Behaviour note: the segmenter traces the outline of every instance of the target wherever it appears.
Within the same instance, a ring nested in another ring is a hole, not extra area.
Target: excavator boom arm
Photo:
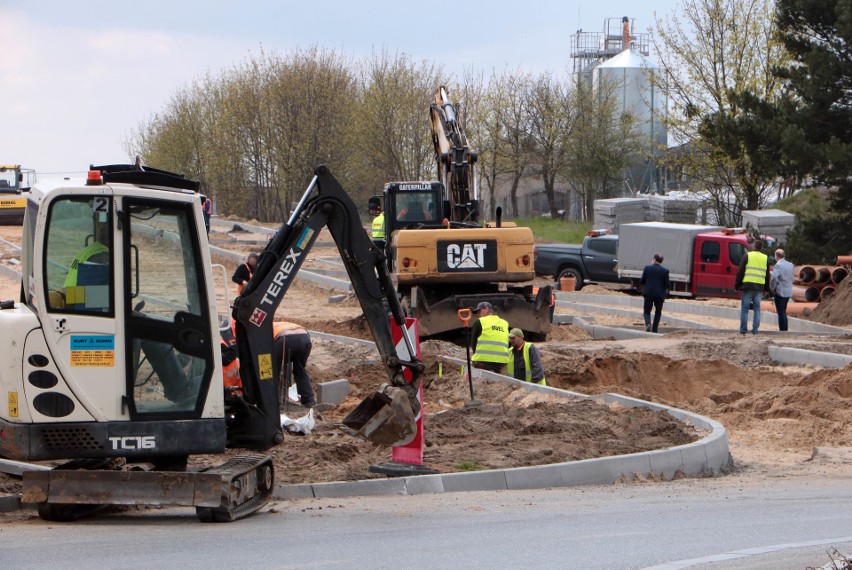
[[[416,391],[423,366],[413,355],[417,354],[405,331],[405,318],[390,277],[384,255],[371,241],[360,222],[357,208],[326,166],[320,165],[315,170],[315,176],[288,222],[282,225],[259,256],[256,269],[242,296],[236,299],[233,310],[240,361],[240,372],[247,401],[256,407],[255,415],[257,427],[248,438],[257,439],[257,447],[264,448],[273,445],[280,436],[280,426],[277,361],[273,356],[274,343],[272,330],[273,318],[277,309],[323,227],[328,227],[339,251],[387,372],[390,386],[404,389],[409,395]],[[396,324],[401,326],[411,360],[405,361],[398,358],[392,336],[386,303]],[[414,378],[410,383],[403,377],[404,366],[412,371]]]
[[[456,106],[449,100],[448,89],[444,86],[439,86],[435,94],[434,102],[430,107],[433,138],[439,179],[445,186],[451,210],[451,222],[478,222],[478,214],[472,200],[476,198],[476,192],[471,192],[471,185],[475,183],[475,164],[478,156],[470,150]]]

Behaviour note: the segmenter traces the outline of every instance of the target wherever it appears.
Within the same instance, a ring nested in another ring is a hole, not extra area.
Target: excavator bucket
[[[398,446],[407,444],[413,440],[417,432],[416,420],[406,391],[388,384],[383,384],[377,391],[360,402],[343,420],[343,425],[354,431],[356,435],[376,444],[390,446]]]

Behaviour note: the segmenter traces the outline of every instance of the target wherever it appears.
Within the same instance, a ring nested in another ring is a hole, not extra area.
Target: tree
[[[776,15],[781,39],[790,56],[788,64],[778,69],[778,76],[785,81],[789,97],[777,107],[781,122],[787,125],[783,139],[784,160],[799,177],[812,176],[815,182],[825,184],[836,188],[832,198],[832,210],[817,217],[800,220],[790,239],[797,259],[815,262],[833,262],[838,253],[852,252],[852,50],[852,4],[847,0],[778,0]]]
[[[360,99],[354,106],[354,131],[352,141],[352,150],[357,158],[358,177],[371,189],[371,194],[377,194],[386,182],[405,180],[433,180],[436,176],[429,113],[429,107],[442,74],[441,69],[433,63],[415,63],[406,54],[392,56],[384,51],[372,56],[361,68]]]
[[[497,80],[497,91],[499,95],[493,99],[499,106],[492,117],[490,129],[495,137],[493,172],[495,175],[491,192],[493,199],[492,205],[496,209],[498,203],[495,191],[498,177],[509,178],[509,199],[513,207],[513,215],[517,217],[517,192],[521,179],[527,174],[533,152],[533,141],[530,135],[530,128],[528,110],[526,106],[533,78],[528,74],[506,74]]]
[[[720,223],[727,225],[739,225],[741,210],[758,209],[765,204],[776,178],[759,164],[763,159],[748,138],[737,132],[738,120],[744,113],[736,94],[748,91],[767,101],[775,101],[780,94],[780,83],[771,70],[782,61],[784,51],[774,34],[773,0],[683,0],[678,11],[656,25],[657,49],[663,65],[671,74],[665,87],[672,107],[668,128],[675,139],[690,143],[691,151],[678,155],[675,166],[685,171],[693,180],[693,189],[708,192],[715,202]]]
[[[534,162],[542,178],[551,216],[555,219],[558,215],[555,200],[555,185],[557,177],[567,169],[570,160],[569,141],[572,135],[576,116],[571,107],[567,88],[550,74],[546,73],[541,75],[531,83],[526,104],[530,139],[535,155]],[[517,216],[517,199],[513,192],[512,199],[513,214]],[[568,201],[566,208],[571,207]]]
[[[563,175],[570,183],[572,187],[583,199],[583,209],[577,219],[591,219],[594,201],[599,198],[610,198],[620,195],[627,168],[641,159],[640,150],[648,147],[648,142],[642,140],[636,128],[635,116],[628,112],[619,112],[622,86],[615,82],[604,81],[602,77],[592,91],[591,86],[582,84],[576,85],[570,96],[570,103],[576,113],[568,149],[569,155]]]

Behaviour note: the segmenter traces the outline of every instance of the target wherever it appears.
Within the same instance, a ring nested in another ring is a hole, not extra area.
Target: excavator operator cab
[[[190,182],[176,176],[173,182],[165,173],[107,167],[91,169],[85,185],[55,180],[39,185],[28,204],[25,222],[24,287],[26,303],[52,326],[45,327],[45,341],[64,368],[62,376],[68,385],[67,413],[56,417],[72,421],[99,415],[114,421],[144,422],[167,419],[196,419],[220,408],[223,396],[217,390],[207,395],[217,367],[214,339],[218,332],[209,300],[212,272],[202,250],[203,223],[196,191],[184,187]],[[183,446],[176,435],[167,446],[169,421],[151,431],[166,456],[170,445]],[[224,446],[224,434],[197,445],[211,452]],[[214,433],[224,420],[217,419],[204,428]],[[78,401],[70,394],[83,394]],[[116,373],[124,378],[116,383]]]
[[[427,227],[435,227],[441,224],[443,217],[443,204],[442,200],[443,188],[439,182],[399,182],[386,185],[385,193],[385,205],[386,225],[393,230],[406,228]]]

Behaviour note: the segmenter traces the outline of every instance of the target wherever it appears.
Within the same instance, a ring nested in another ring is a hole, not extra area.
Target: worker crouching
[[[509,331],[508,344],[511,349],[508,364],[508,373],[513,377],[520,380],[546,386],[546,381],[543,366],[539,352],[536,346],[531,343],[525,342],[523,331],[517,328],[514,328]]]

